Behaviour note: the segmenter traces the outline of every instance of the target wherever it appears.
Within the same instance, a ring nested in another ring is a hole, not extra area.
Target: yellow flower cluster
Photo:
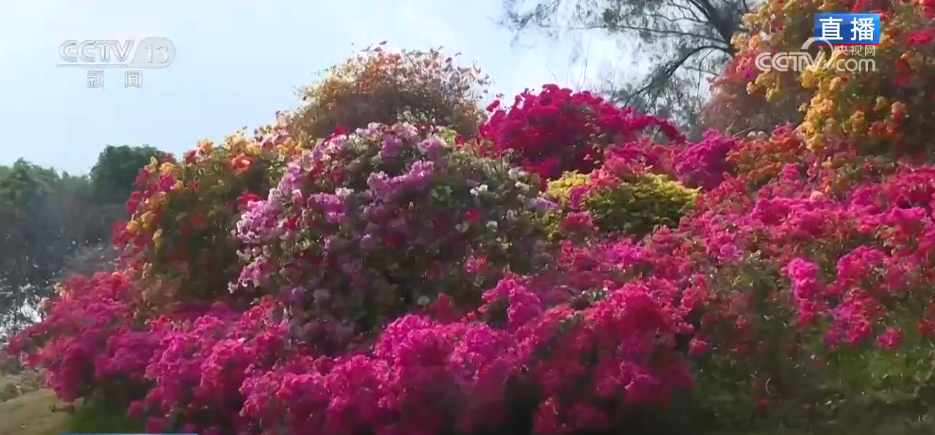
[[[576,187],[588,185],[587,184],[590,178],[589,174],[581,174],[577,172],[565,172],[561,178],[549,182],[547,188],[547,194],[559,202],[567,204],[570,198],[571,190]]]
[[[775,71],[761,72],[746,86],[749,95],[762,95],[770,104],[790,97],[804,101],[799,110],[804,113],[798,131],[804,135],[809,149],[818,151],[829,138],[846,140],[858,147],[869,146],[867,140],[897,140],[903,144],[924,138],[906,138],[901,133],[901,123],[907,120],[905,113],[931,113],[935,102],[902,90],[895,83],[906,79],[899,76],[935,76],[935,59],[912,48],[904,41],[911,31],[930,27],[921,10],[921,3],[915,2],[889,11],[882,27],[881,40],[873,54],[852,54],[836,52],[828,68],[781,72]],[[740,54],[752,58],[755,54],[770,51],[798,51],[812,32],[815,12],[850,10],[854,1],[840,0],[770,0],[743,19],[752,36],[736,37],[733,41]],[[915,122],[922,122],[916,115]]]

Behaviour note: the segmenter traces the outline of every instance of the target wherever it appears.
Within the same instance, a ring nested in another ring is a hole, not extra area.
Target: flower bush
[[[729,201],[703,201],[703,209],[691,222],[692,234],[705,235],[705,253],[717,263],[717,282],[707,281],[724,313],[736,313],[732,319],[735,340],[717,340],[730,350],[725,354],[735,360],[740,352],[749,369],[734,378],[719,370],[706,373],[745,384],[752,376],[761,380],[753,394],[775,402],[775,417],[812,420],[789,423],[830,429],[835,426],[853,429],[866,421],[865,409],[886,405],[895,415],[916,416],[912,403],[924,396],[928,378],[911,375],[920,369],[910,360],[927,358],[928,297],[924,277],[928,272],[928,244],[922,234],[930,224],[931,168],[899,167],[894,174],[872,173],[852,182],[848,190],[824,194],[826,178],[838,179],[838,170],[819,165],[787,164],[778,177],[751,195],[740,182],[725,183],[711,196],[736,197]],[[767,395],[762,382],[770,378],[772,387]],[[780,354],[789,364],[775,364]],[[700,334],[708,333],[702,319]],[[899,340],[918,340],[910,344]]]
[[[405,121],[417,126],[447,126],[468,138],[473,135],[484,114],[478,105],[479,98],[486,94],[490,79],[476,67],[457,66],[454,56],[444,56],[440,47],[424,51],[391,51],[381,44],[368,47],[344,62],[328,69],[317,84],[303,88],[300,93],[306,104],[295,115],[292,125],[292,133],[304,142],[327,137],[339,128],[351,131],[365,127],[372,122],[391,124]]]
[[[203,433],[264,432],[285,428],[291,432],[340,433],[436,433],[450,427],[463,434],[508,427],[526,428],[536,433],[568,433],[575,430],[620,428],[645,419],[637,410],[669,401],[670,394],[691,386],[687,363],[671,347],[673,334],[685,328],[677,308],[656,300],[655,292],[672,290],[661,283],[609,285],[591,305],[580,305],[575,298],[557,295],[547,280],[508,276],[483,295],[484,305],[461,319],[436,320],[420,314],[400,317],[385,328],[369,350],[334,357],[318,356],[295,334],[296,319],[289,320],[281,304],[267,297],[243,313],[219,303],[158,316],[145,323],[114,322],[115,315],[96,312],[109,335],[87,333],[99,330],[96,326],[79,334],[82,345],[60,343],[42,348],[40,363],[58,380],[73,387],[92,388],[117,375],[129,376],[139,385],[151,385],[144,396],[129,403],[128,412],[134,418],[146,418],[148,432],[182,431]],[[69,292],[51,307],[50,322],[80,328],[79,315],[91,315],[85,309],[93,308],[108,284],[126,292],[126,277],[98,275],[93,280],[101,291],[85,293],[83,301],[68,298]],[[120,313],[130,313],[127,297],[112,301]],[[588,292],[587,282],[581,280],[576,295]],[[85,282],[73,282],[68,289],[87,289]],[[87,389],[62,396],[74,399]],[[588,273],[572,267],[565,272]],[[581,358],[592,351],[598,358]]]
[[[545,181],[559,178],[564,172],[575,171],[586,173],[600,166],[603,159],[603,149],[613,145],[622,145],[637,141],[642,135],[658,131],[661,138],[666,138],[673,142],[685,141],[682,134],[672,125],[666,121],[652,116],[637,114],[631,109],[622,109],[588,92],[577,92],[554,85],[545,85],[540,93],[536,94],[528,90],[517,96],[510,108],[501,108],[499,99],[486,108],[491,114],[489,120],[479,127],[480,137],[489,141],[489,152],[499,154],[512,153],[515,164],[540,175]]]
[[[289,354],[300,351],[288,341],[289,323],[283,320],[282,306],[275,300],[263,299],[245,312],[240,312],[218,302],[205,309],[193,310],[181,315],[159,317],[150,322],[148,334],[160,338],[159,351],[151,358],[145,369],[145,378],[154,385],[143,398],[129,404],[128,413],[132,418],[146,418],[148,432],[175,431],[217,433],[231,433],[248,425],[239,414],[245,403],[240,391],[250,374],[270,369],[275,362]]]
[[[282,112],[275,124],[256,129],[255,137],[247,139],[242,132],[228,136],[221,147],[208,140],[199,142],[197,149],[187,152],[181,161],[171,156],[163,162],[153,161],[140,174],[137,180],[140,189],[133,193],[126,204],[130,220],[115,230],[114,243],[126,250],[125,258],[134,274],[144,281],[144,295],[158,304],[184,296],[205,299],[214,298],[238,272],[239,266],[236,254],[239,242],[233,233],[235,218],[246,203],[265,194],[291,156],[299,152],[301,148],[288,134],[289,116]]]
[[[703,415],[716,414],[719,429],[753,433],[781,426],[792,429],[842,433],[881,424],[917,419],[925,412],[914,405],[925,398],[931,381],[917,362],[930,359],[929,300],[926,277],[931,269],[925,231],[931,223],[932,168],[901,164],[881,170],[869,170],[856,177],[843,177],[839,169],[818,161],[789,163],[756,190],[740,179],[731,179],[699,197],[699,209],[672,231],[658,230],[641,243],[613,241],[608,245],[565,245],[561,270],[542,275],[574,288],[599,288],[613,281],[670,280],[692,331],[683,337],[681,351],[696,357],[696,392],[704,397],[698,412]],[[868,416],[866,409],[887,408],[886,414]],[[577,295],[579,303],[589,304],[595,294]]]
[[[673,169],[679,181],[691,187],[709,190],[719,186],[726,176],[735,175],[736,168],[728,159],[728,155],[738,147],[739,142],[736,138],[726,137],[714,130],[705,132],[701,141],[697,143],[693,143],[686,147],[679,155]]]
[[[622,234],[642,237],[658,226],[676,227],[683,216],[693,208],[697,195],[697,190],[688,188],[662,174],[651,173],[653,166],[647,163],[659,160],[630,146],[607,150],[606,155],[608,159],[604,166],[586,175],[575,172],[566,173],[562,178],[549,183],[548,195],[563,207],[551,213],[550,220],[553,237],[560,235],[565,238],[580,233],[586,235],[596,232],[613,236]],[[683,168],[695,165],[696,157],[681,161],[678,167]],[[690,147],[685,153],[696,156],[700,154]],[[687,175],[689,169],[683,169]]]
[[[867,0],[835,2],[813,0],[777,1],[768,2],[744,19],[751,36],[740,37],[735,43],[741,53],[728,68],[730,74],[720,77],[720,85],[724,92],[723,102],[743,100],[739,95],[745,85],[747,93],[770,102],[760,106],[761,112],[778,113],[777,106],[800,106],[801,114],[785,119],[775,119],[766,130],[782,122],[793,122],[807,136],[806,143],[810,149],[823,148],[828,140],[845,140],[863,153],[918,157],[931,150],[925,126],[929,124],[932,100],[930,79],[933,75],[932,46],[932,7],[925,2],[898,3],[885,0]],[[756,54],[773,51],[798,51],[812,33],[815,13],[843,10],[882,13],[881,41],[873,55],[862,56],[839,51],[834,59],[856,65],[858,60],[872,60],[875,67],[841,69],[829,68],[798,72],[758,71],[752,62]],[[734,113],[748,119],[755,111],[749,107],[733,106]]]
[[[727,135],[769,132],[777,126],[788,124],[799,125],[805,116],[800,109],[802,105],[808,103],[810,98],[808,90],[803,88],[794,74],[773,72],[775,78],[772,87],[778,90],[770,93],[768,99],[764,90],[753,86],[760,72],[755,63],[756,55],[762,51],[741,49],[728,63],[722,72],[712,82],[711,91],[713,96],[703,105],[699,118],[703,128],[715,130]],[[801,45],[796,47],[791,51],[801,51]],[[810,36],[805,35],[803,42]],[[737,41],[745,41],[741,37]]]
[[[236,134],[217,148],[205,141],[181,161],[155,162],[140,175],[141,191],[129,199],[132,220],[117,231],[115,241],[128,248],[118,272],[70,279],[44,308],[44,320],[11,339],[5,351],[46,372],[48,383],[63,400],[107,401],[155,433],[385,435],[408,434],[676,434],[895,433],[899,425],[929,434],[935,308],[931,286],[935,265],[935,167],[910,158],[924,144],[916,128],[927,119],[920,99],[884,83],[909,73],[909,84],[925,83],[924,69],[880,71],[870,78],[781,75],[739,78],[746,61],[736,60],[717,86],[800,86],[767,93],[779,110],[817,92],[831,99],[808,102],[802,124],[783,112],[752,120],[769,128],[736,137],[729,131],[710,131],[698,143],[686,143],[661,120],[636,114],[591,96],[548,85],[539,94],[525,92],[509,110],[491,106],[492,116],[474,139],[447,127],[373,123],[352,132],[328,131],[314,144],[287,114],[252,140]],[[763,47],[794,46],[813,12],[838,6],[797,1],[764,3],[748,21],[762,31],[737,59],[746,59]],[[892,6],[860,3],[854,9],[881,8],[892,29],[877,61],[893,57],[903,36],[923,47],[927,3]],[[839,125],[842,112],[885,98],[866,135]],[[893,121],[895,136],[873,136],[873,124]],[[893,107],[922,111],[895,120]],[[667,132],[671,142],[644,133],[653,127]],[[718,89],[712,105],[743,100],[721,100],[728,87]],[[856,86],[848,96],[834,86]]]
[[[691,210],[696,199],[697,192],[659,175],[647,174],[624,180],[611,177],[585,176],[568,172],[564,177],[551,183],[549,192],[568,197],[560,203],[565,206],[553,220],[553,234],[564,233],[564,238],[576,233],[590,234],[595,231],[612,235],[626,234],[640,237],[649,233],[657,226],[675,227],[681,218]],[[561,192],[564,183],[576,183],[566,192]]]
[[[526,173],[497,160],[478,157],[471,148],[452,146],[453,132],[438,131],[423,138],[414,126],[373,124],[348,136],[339,134],[290,162],[278,186],[271,190],[266,200],[251,202],[237,225],[237,233],[244,245],[242,255],[247,262],[231,292],[244,288],[280,294],[316,320],[366,330],[384,324],[404,312],[432,300],[442,291],[467,307],[479,299],[479,289],[492,284],[504,269],[527,273],[536,263],[537,252],[544,254],[538,222],[539,209],[538,186]],[[339,334],[322,332],[332,338]]]
[[[100,273],[89,278],[77,276],[58,286],[59,297],[45,306],[46,317],[43,321],[11,340],[8,351],[27,355],[26,364],[47,370],[47,384],[62,400],[71,401],[105,389],[111,394],[125,395],[120,383],[141,383],[143,371],[154,347],[158,340],[146,334],[135,333],[134,328],[141,325],[134,315],[137,310],[135,293],[131,278],[123,274]]]

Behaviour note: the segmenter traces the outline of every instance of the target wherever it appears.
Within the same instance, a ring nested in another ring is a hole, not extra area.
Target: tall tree
[[[754,0],[504,0],[504,24],[518,34],[530,30],[538,30],[553,38],[588,31],[599,31],[635,42],[636,53],[645,54],[650,64],[650,72],[636,83],[605,83],[605,90],[615,102],[649,112],[669,115],[682,124],[692,124],[704,100],[704,94],[696,91],[705,83],[705,78],[718,74],[735,52],[731,43],[732,37],[747,32],[741,18],[752,9]]]
[[[89,177],[64,174],[20,160],[0,171],[0,330],[14,330],[31,321],[31,313],[41,299],[52,295],[52,281],[60,275],[66,258],[81,247],[106,241],[109,230],[109,219],[100,212],[100,207],[94,204]]]
[[[43,238],[49,236],[41,224],[42,206],[42,199],[51,189],[58,176],[52,171],[19,160],[9,168],[3,171],[0,180],[0,247],[0,307],[3,313],[2,326],[14,329],[28,321],[23,308],[37,302],[36,294],[38,286],[44,286],[52,274],[47,267],[49,263],[45,258],[51,253],[49,248],[42,244]]]
[[[166,155],[162,151],[150,146],[131,147],[126,145],[120,146],[108,146],[100,153],[97,161],[91,172],[91,183],[95,199],[98,203],[111,205],[125,202],[132,192],[135,180],[140,170],[147,165],[153,156],[160,160]]]

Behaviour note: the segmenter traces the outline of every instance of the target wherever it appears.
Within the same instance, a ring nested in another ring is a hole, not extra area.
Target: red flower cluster
[[[624,144],[639,140],[641,134],[652,128],[656,128],[670,140],[678,142],[684,140],[678,129],[666,121],[652,116],[638,114],[630,108],[622,109],[588,92],[577,92],[551,84],[543,86],[543,90],[537,94],[528,90],[515,97],[514,104],[508,109],[501,108],[499,99],[486,108],[491,114],[490,119],[479,127],[480,137],[491,142],[495,153],[512,152],[514,163],[540,175],[545,180],[558,179],[564,171],[589,172],[600,165],[603,159],[603,150],[610,146]]]
[[[152,356],[152,349],[158,342],[157,338],[134,331],[133,313],[136,311],[132,279],[122,274],[102,274],[90,278],[76,277],[65,283],[63,292],[47,306],[45,320],[11,339],[7,351],[14,354],[23,353],[28,364],[46,369],[48,384],[62,400],[70,401],[83,397],[104,386],[121,381],[141,379],[142,370]]]
[[[572,249],[563,259],[565,282],[583,285],[568,293],[546,278],[507,277],[484,295],[485,305],[460,319],[433,319],[423,315],[405,315],[387,326],[367,352],[349,351],[335,357],[319,356],[302,341],[308,325],[284,315],[283,304],[269,297],[243,312],[219,303],[208,306],[188,306],[139,324],[130,321],[134,293],[126,276],[103,274],[69,283],[69,292],[51,306],[49,319],[14,341],[10,350],[31,356],[31,362],[48,370],[50,383],[62,399],[71,400],[102,390],[126,395],[143,386],[147,392],[128,405],[129,416],[146,419],[148,432],[178,431],[211,434],[271,431],[282,426],[294,433],[353,434],[363,431],[381,434],[435,434],[452,425],[460,433],[499,428],[508,423],[519,392],[532,392],[530,414],[537,434],[567,434],[578,430],[607,428],[620,424],[616,415],[629,406],[666,405],[672,392],[692,386],[686,359],[672,350],[674,335],[689,328],[681,319],[685,310],[670,304],[676,287],[665,279],[626,283],[605,281],[602,300],[582,305],[577,301],[588,292],[590,269]],[[629,245],[611,246],[592,259],[601,262],[604,278],[612,278],[613,262],[636,251]]]

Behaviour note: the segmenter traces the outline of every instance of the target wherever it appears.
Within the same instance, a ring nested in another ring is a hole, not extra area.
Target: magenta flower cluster
[[[207,305],[145,306],[129,273],[102,274],[70,281],[47,309],[45,319],[12,340],[7,350],[46,370],[50,385],[65,401],[91,397],[94,393],[143,391],[126,404],[129,416],[146,420],[149,432],[358,435],[529,433],[540,435],[618,433],[645,425],[653,409],[681,417],[680,401],[695,398],[698,411],[747,421],[766,412],[780,414],[794,407],[770,409],[771,401],[800,402],[820,410],[832,396],[857,401],[875,388],[919,391],[927,380],[901,375],[903,365],[926,360],[935,329],[935,214],[935,167],[901,162],[852,177],[818,157],[794,160],[769,179],[751,185],[724,158],[744,141],[711,134],[684,149],[627,144],[601,152],[602,163],[589,178],[594,186],[649,172],[703,188],[694,209],[676,226],[655,228],[642,238],[607,236],[548,242],[540,225],[542,213],[556,206],[541,196],[533,177],[503,160],[479,157],[472,145],[457,146],[450,132],[374,124],[351,134],[332,137],[289,162],[277,186],[263,199],[247,203],[235,226],[243,267],[229,288],[235,297]],[[566,225],[594,229],[590,215],[569,215]],[[548,103],[526,115],[535,118],[560,116]],[[866,379],[900,379],[897,387]],[[648,424],[654,434],[667,422]]]
[[[728,154],[737,148],[739,140],[733,137],[726,137],[714,130],[706,131],[701,142],[689,144],[680,154],[674,168],[679,180],[690,187],[698,187],[708,190],[715,188],[729,175],[733,175],[734,169],[728,162]]]

